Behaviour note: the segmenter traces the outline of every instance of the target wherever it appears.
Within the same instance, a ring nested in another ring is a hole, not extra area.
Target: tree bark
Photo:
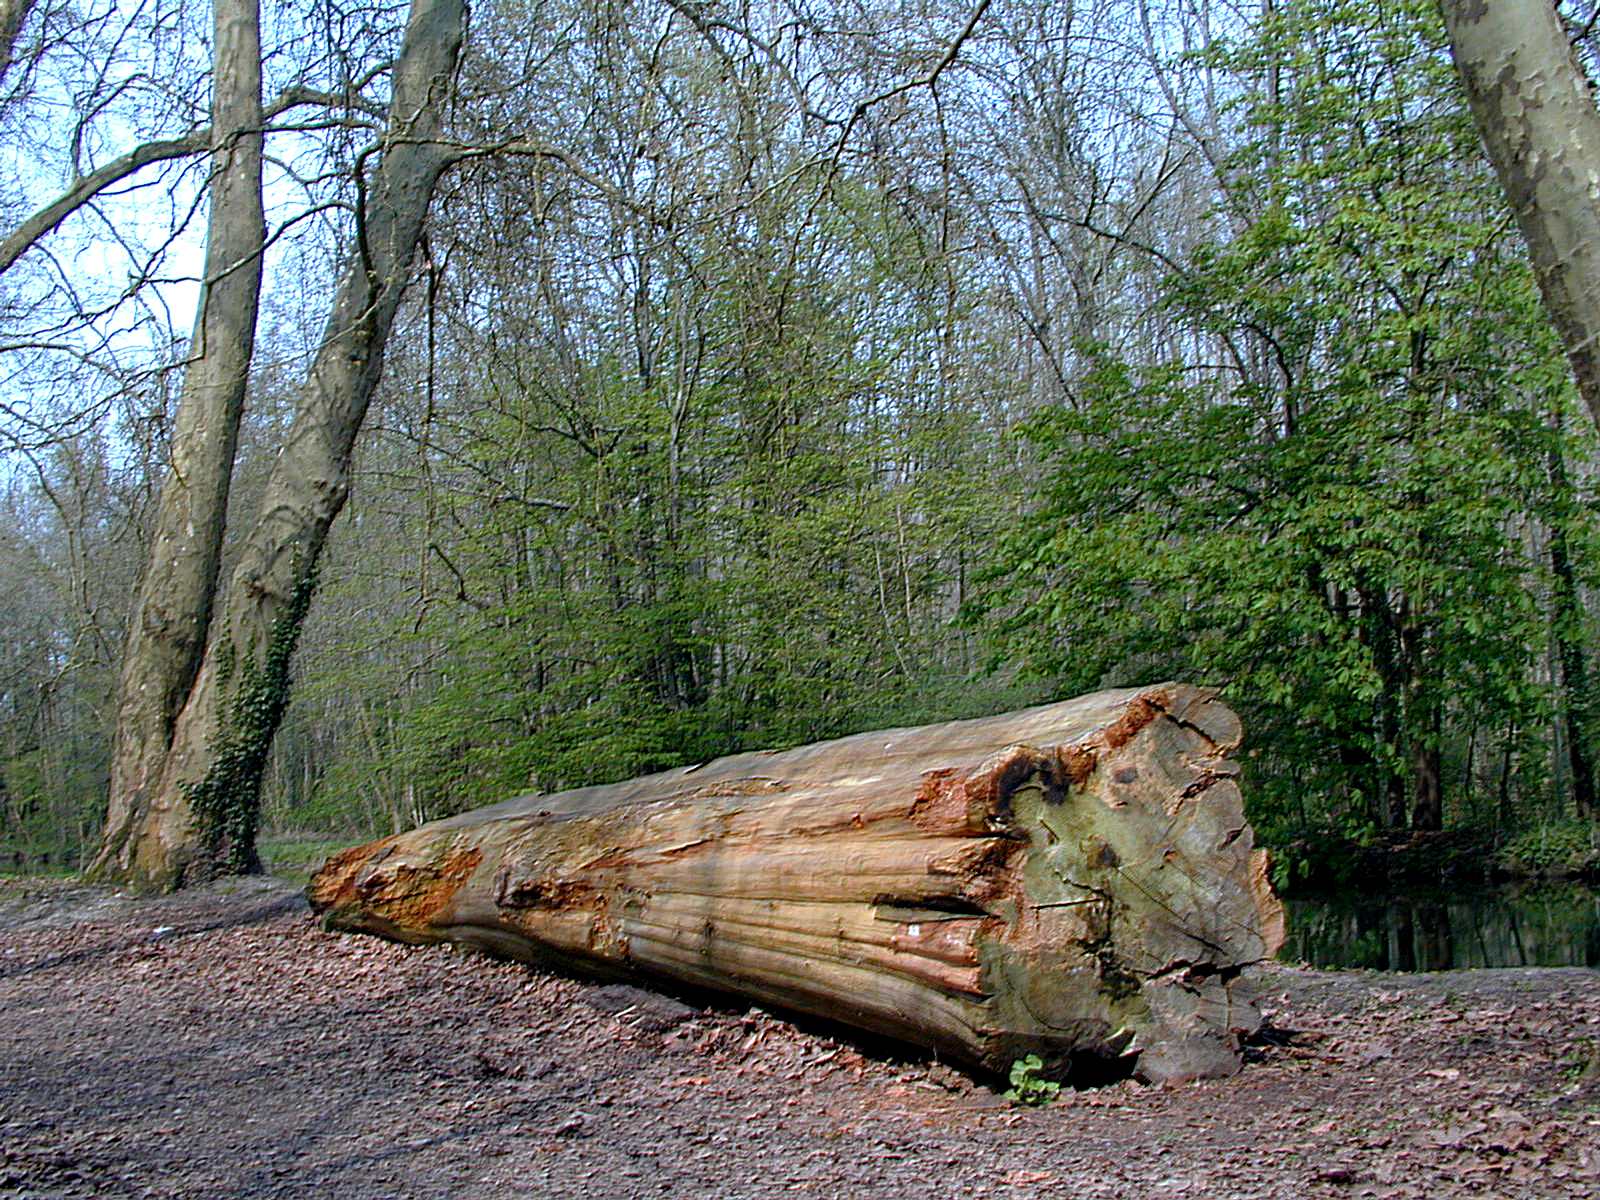
[[[245,537],[214,629],[145,802],[132,818],[110,826],[98,865],[101,874],[143,887],[167,889],[214,875],[255,869],[254,844],[261,772],[288,699],[290,658],[315,585],[317,563],[329,529],[348,496],[350,454],[381,372],[383,353],[406,284],[437,180],[455,156],[440,140],[442,116],[462,38],[464,0],[413,0],[405,39],[393,73],[393,93],[380,159],[370,179],[362,179],[357,240],[284,444],[275,459],[256,522]]]
[[[3,83],[15,59],[15,44],[36,0],[0,0],[0,83]]]
[[[1562,696],[1562,720],[1576,812],[1581,818],[1600,815],[1596,798],[1595,771],[1591,748],[1593,705],[1583,637],[1585,613],[1567,542],[1567,524],[1571,516],[1574,495],[1560,444],[1555,444],[1548,454],[1548,471],[1559,507],[1550,524],[1548,550],[1553,580],[1551,628],[1561,672]],[[1560,413],[1555,414],[1553,424],[1558,439],[1562,433]]]
[[[1456,66],[1464,82],[1475,121],[1522,232],[1547,310],[1565,345],[1581,393],[1595,422],[1600,423],[1600,119],[1584,73],[1574,56],[1555,5],[1545,0],[1442,0],[1442,8]]]
[[[175,719],[193,684],[210,625],[236,448],[255,337],[265,235],[262,184],[261,56],[258,0],[216,0],[214,6],[213,135],[205,275],[170,450],[170,467],[161,489],[151,543],[121,664],[106,838],[96,867],[114,858],[142,819],[170,746]]]
[[[1590,747],[1592,724],[1592,696],[1582,641],[1583,609],[1568,551],[1565,530],[1558,526],[1551,530],[1549,549],[1554,580],[1555,620],[1553,630],[1562,676],[1562,718],[1575,807],[1579,817],[1594,817],[1600,814],[1596,796],[1595,769]]]
[[[1243,968],[1276,952],[1284,922],[1242,810],[1231,753],[1241,741],[1237,718],[1207,690],[1165,684],[1145,691],[1105,692],[1000,717],[867,734],[781,752],[750,753],[622,783],[516,799],[336,854],[311,881],[309,895],[329,926],[420,943],[448,941],[595,974],[723,990],[930,1047],[951,1058],[995,1072],[1034,1052],[1055,1076],[1110,1060],[1154,1081],[1228,1074],[1239,1066],[1239,1039],[1260,1023],[1238,980]]]
[[[1411,828],[1415,831],[1440,831],[1443,827],[1442,757],[1438,742],[1440,731],[1440,713],[1435,705],[1430,708],[1423,729],[1413,731],[1411,751],[1412,769],[1412,799]]]

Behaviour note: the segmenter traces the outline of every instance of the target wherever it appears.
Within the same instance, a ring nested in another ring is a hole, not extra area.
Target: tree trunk
[[[1562,719],[1576,811],[1581,818],[1600,815],[1596,797],[1594,762],[1589,748],[1592,731],[1592,698],[1584,647],[1584,609],[1567,542],[1567,523],[1571,516],[1573,492],[1560,445],[1554,445],[1549,454],[1548,470],[1559,508],[1551,522],[1548,549],[1553,579],[1553,619],[1551,626],[1562,677]],[[1556,436],[1562,434],[1559,413],[1554,420]]]
[[[963,1062],[999,1072],[1022,1054],[1039,1053],[1057,1078],[1085,1059],[1100,1073],[1109,1059],[1155,1081],[1231,1073],[1239,1064],[1239,1038],[1260,1023],[1238,980],[1242,968],[1271,955],[1282,941],[1283,916],[1244,818],[1231,753],[1241,740],[1237,718],[1206,690],[1166,684],[1146,691],[1105,692],[996,718],[870,733],[782,752],[751,753],[611,785],[516,799],[339,853],[312,879],[308,894],[329,925],[418,943],[448,941],[606,977],[633,977],[722,990],[920,1044]]]
[[[96,870],[115,860],[144,818],[171,744],[174,722],[194,682],[210,627],[237,441],[252,356],[262,272],[263,246],[261,61],[258,0],[217,0],[214,6],[213,135],[205,275],[170,450],[171,465],[161,489],[150,550],[122,658],[106,833]]]
[[[289,661],[315,585],[316,567],[328,530],[346,500],[351,450],[381,372],[383,351],[407,280],[436,182],[454,154],[440,142],[441,116],[461,42],[464,0],[414,0],[402,50],[394,68],[393,93],[379,165],[363,184],[357,242],[287,435],[266,485],[259,517],[242,542],[240,557],[192,688],[175,722],[170,745],[141,810],[121,827],[110,824],[99,872],[143,887],[170,888],[208,876],[252,870],[261,772],[287,701]]]
[[[1562,716],[1575,808],[1580,817],[1600,816],[1600,805],[1597,801],[1594,764],[1590,749],[1592,730],[1592,698],[1582,641],[1583,610],[1567,549],[1565,529],[1553,528],[1549,547],[1555,584],[1555,612],[1554,633],[1562,675]]]
[[[0,0],[0,83],[3,83],[14,61],[16,42],[36,0]]]
[[[1402,725],[1401,716],[1404,684],[1396,633],[1396,615],[1386,593],[1363,583],[1358,585],[1367,645],[1375,671],[1382,685],[1375,700],[1376,711],[1372,718],[1381,752],[1373,757],[1378,771],[1374,783],[1375,805],[1381,813],[1383,827],[1390,830],[1405,829],[1407,822],[1407,800],[1404,775],[1396,769],[1391,759],[1397,754],[1401,739]]]
[[[1438,741],[1440,734],[1440,713],[1435,705],[1429,711],[1424,730],[1414,731],[1411,750],[1412,770],[1412,803],[1411,826],[1414,831],[1440,831],[1443,827],[1442,757]]]
[[[1475,121],[1522,232],[1547,309],[1565,345],[1579,387],[1592,417],[1600,422],[1600,193],[1600,119],[1585,76],[1574,56],[1555,5],[1546,0],[1442,0],[1455,65],[1464,81]]]

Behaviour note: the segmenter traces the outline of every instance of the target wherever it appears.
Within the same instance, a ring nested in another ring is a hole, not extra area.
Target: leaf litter
[[[1003,1081],[976,1081],[950,1067],[728,1001],[670,997],[628,985],[587,983],[440,947],[416,948],[321,932],[290,885],[267,878],[149,901],[64,883],[0,880],[0,1197],[559,1197],[972,1196],[1284,1198],[1585,1197],[1600,1195],[1600,973],[1541,969],[1401,976],[1267,966],[1256,980],[1270,1017],[1240,1076],[1170,1089],[1125,1082],[1074,1092],[1036,1110],[1006,1104]]]

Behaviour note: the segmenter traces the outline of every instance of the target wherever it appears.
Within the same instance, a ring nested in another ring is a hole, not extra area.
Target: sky
[[[71,216],[0,278],[0,480],[12,476],[20,448],[41,446],[53,425],[77,432],[95,424],[117,448],[130,438],[129,423],[155,418],[176,394],[175,381],[161,376],[180,362],[199,296],[205,244],[205,158],[200,156],[151,165]],[[25,30],[25,39],[50,39],[50,49],[24,77],[7,78],[12,100],[0,102],[0,175],[17,181],[9,198],[0,199],[0,234],[59,195],[75,177],[117,158],[142,142],[184,135],[209,119],[209,8],[162,0],[82,0],[74,22]],[[299,221],[268,251],[263,323],[301,323],[321,306],[313,272],[287,270],[296,255],[331,260],[336,237],[328,220]],[[322,143],[315,133],[283,133],[269,140],[265,188],[270,232],[306,213],[306,193],[290,172],[316,155]],[[270,77],[315,40],[289,8],[266,6],[269,94],[280,85]],[[274,348],[303,352],[304,336],[267,339]],[[293,276],[281,302],[272,301],[275,281]]]

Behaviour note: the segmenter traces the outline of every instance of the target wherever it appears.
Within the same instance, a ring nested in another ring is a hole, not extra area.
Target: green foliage
[[[97,740],[88,746],[38,747],[0,761],[0,869],[15,868],[26,872],[70,870],[77,866],[86,848],[91,846],[104,815],[104,799],[101,793],[104,766],[103,744]]]
[[[1497,855],[1497,865],[1506,873],[1521,876],[1577,875],[1585,871],[1593,871],[1600,862],[1600,846],[1596,842],[1596,829],[1592,821],[1585,820],[1544,822],[1507,842]]]
[[[1042,1077],[1043,1061],[1037,1054],[1030,1054],[1014,1060],[1009,1073],[1010,1089],[1003,1094],[1006,1099],[1014,1104],[1033,1107],[1044,1106],[1057,1099],[1062,1084]]]
[[[348,844],[345,839],[311,835],[284,834],[275,836],[264,836],[258,839],[257,847],[264,870],[278,877],[294,880],[307,880],[333,854]]]
[[[1295,0],[1201,57],[1224,100],[1225,191],[1214,214],[1178,214],[1151,243],[1173,269],[1145,314],[1150,277],[1125,245],[1079,294],[1084,313],[1047,313],[1065,280],[1039,281],[1037,342],[1063,366],[1058,386],[1016,380],[1021,334],[994,297],[1009,264],[980,249],[1011,231],[966,221],[945,185],[844,171],[824,181],[780,140],[710,209],[676,211],[672,238],[621,229],[584,242],[594,219],[572,195],[497,193],[511,272],[484,265],[455,349],[439,351],[440,411],[395,413],[410,440],[374,443],[349,522],[334,534],[363,570],[326,593],[287,741],[300,768],[273,777],[279,822],[362,831],[410,824],[516,794],[602,782],[746,749],[1017,706],[1047,696],[1176,676],[1222,685],[1249,723],[1251,814],[1269,842],[1303,845],[1281,870],[1306,875],[1327,840],[1361,848],[1421,817],[1406,812],[1428,768],[1443,778],[1451,823],[1510,825],[1550,802],[1562,782],[1550,730],[1563,704],[1548,651],[1553,636],[1584,646],[1588,622],[1555,604],[1549,535],[1563,533],[1580,589],[1595,582],[1593,499],[1579,469],[1593,444],[1568,433],[1573,401],[1562,362],[1461,101],[1430,2]],[[1067,349],[1065,329],[1119,329],[1120,336]],[[1129,307],[1144,314],[1130,323],[1096,318]],[[1041,246],[1059,222],[1039,212]],[[995,672],[978,675],[985,638]]]
[[[381,828],[441,816],[520,793],[604,782],[748,749],[790,745],[877,726],[975,714],[1032,700],[1004,676],[975,679],[970,635],[949,622],[976,548],[992,540],[1011,480],[993,467],[990,435],[964,398],[927,387],[924,356],[942,322],[956,319],[907,246],[919,236],[897,200],[866,188],[840,185],[838,206],[808,231],[787,229],[802,213],[765,213],[780,226],[756,244],[719,244],[685,233],[670,256],[699,258],[681,293],[650,299],[649,319],[668,329],[680,295],[699,297],[697,341],[666,341],[648,368],[625,349],[638,331],[599,312],[584,330],[585,354],[572,365],[541,351],[543,332],[498,336],[483,360],[436,489],[378,499],[402,517],[390,545],[436,546],[420,556],[392,549],[396,599],[375,621],[370,579],[335,585],[318,611],[361,611],[361,618],[325,632],[332,648],[306,661],[305,719],[289,735],[310,740],[339,729],[338,752],[320,756],[321,770],[278,818],[304,826]],[[817,254],[786,261],[788,238],[802,236]]]
[[[1526,267],[1504,252],[1504,217],[1440,43],[1432,4],[1301,2],[1282,6],[1250,43],[1217,50],[1212,64],[1245,78],[1270,69],[1281,72],[1276,104],[1249,90],[1248,120],[1259,133],[1234,160],[1237,234],[1202,245],[1166,285],[1165,307],[1232,364],[1226,369],[1186,357],[1138,367],[1095,345],[1074,404],[1042,411],[1019,430],[1046,463],[1038,503],[1004,540],[977,617],[990,621],[1000,658],[1018,659],[1068,692],[1175,676],[1223,684],[1251,728],[1254,817],[1272,839],[1329,819],[1354,832],[1392,824],[1423,753],[1439,762],[1484,735],[1537,743],[1557,703],[1541,663],[1551,618],[1549,564],[1528,554],[1528,524],[1562,522],[1584,545],[1584,571],[1593,570],[1587,514],[1550,464],[1581,453],[1561,431],[1573,397]],[[1519,758],[1537,759],[1542,745],[1518,746]]]

